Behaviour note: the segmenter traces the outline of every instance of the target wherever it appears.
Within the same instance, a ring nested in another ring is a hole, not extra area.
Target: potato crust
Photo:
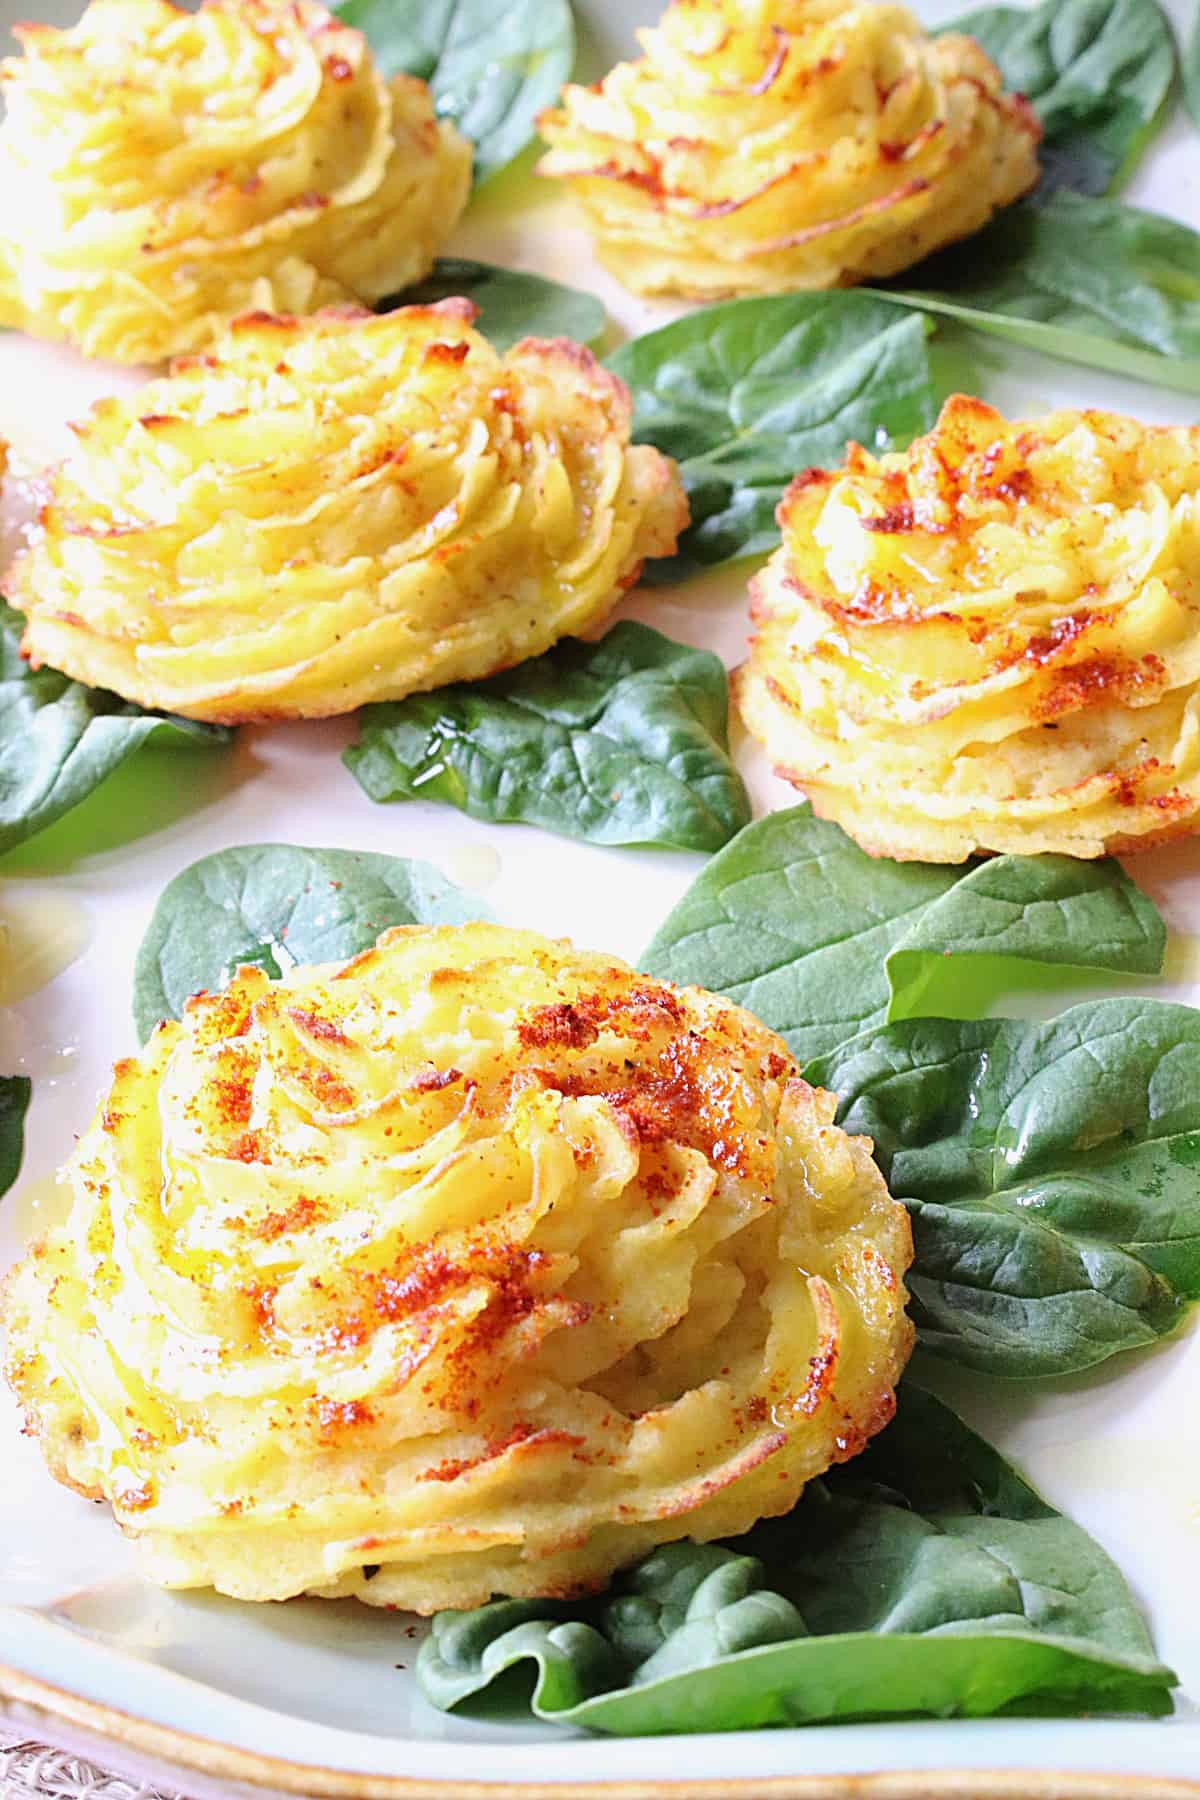
[[[550,148],[538,172],[564,180],[584,212],[602,260],[625,285],[640,292],[674,292],[701,298],[846,285],[905,269],[938,247],[970,234],[1036,183],[1040,126],[1024,98],[1004,93],[1000,74],[976,42],[957,34],[931,39],[903,6],[827,0],[672,0],[657,28],[638,33],[644,55],[614,68],[596,87],[567,86],[559,106],[538,122]]]
[[[7,111],[0,133],[0,322],[118,361],[152,362],[206,345],[226,321],[249,309],[302,313],[349,300],[372,301],[422,278],[467,201],[472,149],[450,122],[437,119],[426,84],[405,75],[385,81],[361,36],[310,0],[207,0],[192,14],[161,0],[92,0],[77,25],[65,32],[42,24],[15,27],[25,53],[0,65]]]
[[[1064,411],[1014,424],[980,401],[957,396],[948,401],[934,430],[905,451],[876,458],[854,445],[841,471],[806,470],[793,481],[778,511],[783,542],[751,589],[757,634],[734,689],[743,718],[783,773],[872,854],[957,863],[978,850],[1093,856],[1149,846],[1197,829],[1200,791],[1200,429],[1149,427],[1115,414]]]
[[[7,1285],[8,1374],[55,1477],[109,1503],[159,1581],[272,1600],[306,1591],[428,1611],[491,1597],[585,1591],[656,1543],[731,1534],[791,1507],[808,1478],[856,1453],[887,1420],[911,1340],[902,1278],[912,1252],[906,1212],[889,1195],[864,1141],[833,1126],[834,1099],[804,1084],[782,1042],[739,1008],[696,989],[678,990],[560,941],[483,925],[392,930],[353,962],[297,970],[281,982],[242,968],[222,994],[200,996],[124,1063],[66,1170],[74,1209],[16,1268]]]
[[[208,355],[177,361],[170,375],[124,399],[101,401],[77,430],[77,447],[52,474],[36,541],[11,569],[6,591],[28,618],[23,647],[35,665],[44,663],[142,704],[217,723],[327,715],[504,669],[601,620],[638,576],[644,557],[671,552],[688,513],[674,464],[650,446],[631,447],[629,392],[582,347],[567,340],[524,340],[501,358],[472,326],[475,308],[461,299],[374,316],[348,309],[301,320],[252,314],[236,322]]]

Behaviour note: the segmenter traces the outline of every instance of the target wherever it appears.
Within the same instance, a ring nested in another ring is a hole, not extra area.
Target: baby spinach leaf
[[[196,861],[174,878],[162,892],[138,952],[135,967],[133,1009],[138,1034],[145,1040],[160,1020],[179,1017],[186,998],[202,990],[219,991],[239,965],[257,965],[275,979],[297,965],[346,959],[370,947],[385,928],[406,924],[458,924],[491,917],[485,904],[461,891],[427,863],[375,854],[274,844],[233,847]]]
[[[1155,974],[1161,967],[1166,931],[1155,908],[1114,861],[1083,862],[1067,857],[994,857],[967,869],[870,858],[841,829],[801,806],[756,821],[712,859],[664,922],[640,962],[648,973],[680,983],[695,983],[734,997],[781,1034],[801,1060],[829,1052],[866,1026],[932,1011],[975,1018],[1009,988],[1038,983],[1051,967],[1057,986],[1075,969]]]
[[[728,687],[725,669],[716,655],[674,642],[643,624],[625,621],[596,643],[565,639],[544,655],[497,676],[367,708],[361,716],[361,736],[343,758],[365,791],[376,801],[434,799],[457,806],[471,817],[496,822],[523,822],[593,843],[712,850],[726,843],[750,819],[750,801],[727,752]]]
[[[1106,1554],[1078,1527],[1049,1507],[999,1455],[932,1396],[905,1382],[894,1423],[859,1457],[810,1484],[794,1512],[723,1546],[677,1543],[658,1549],[617,1579],[610,1594],[593,1602],[498,1601],[472,1612],[440,1613],[418,1655],[417,1676],[427,1698],[446,1711],[480,1696],[507,1671],[524,1664],[532,1679],[528,1706],[541,1720],[629,1735],[912,1716],[1169,1712],[1174,1675],[1159,1663],[1128,1587]]]
[[[1086,862],[1065,855],[1021,856],[1004,855],[979,861],[913,919],[887,955],[886,972],[890,990],[889,1020],[940,1014],[956,1018],[979,1017],[1007,988],[1039,984],[1038,969],[1044,969],[1055,988],[1098,971],[1151,975],[1161,973],[1167,930],[1155,904],[1135,885],[1114,859]]]
[[[902,446],[931,424],[937,405],[924,332],[911,318],[900,320],[877,298],[859,292],[830,292],[743,299],[706,307],[623,345],[607,360],[633,392],[635,437],[678,459],[693,518],[676,555],[650,563],[643,580],[666,584],[737,557],[767,552],[778,540],[774,509],[791,478],[806,466],[831,466],[841,461],[848,439],[859,440],[877,451]]]
[[[593,346],[605,333],[606,317],[602,303],[593,295],[530,273],[459,258],[445,258],[437,260],[430,275],[423,281],[380,303],[376,310],[383,311],[406,305],[428,305],[452,296],[467,296],[481,309],[477,327],[500,352],[527,336],[550,338],[562,336]]]
[[[1146,1345],[1173,1329],[1200,1294],[1200,1011],[1167,1002],[1116,997],[1075,1006],[1049,1022],[913,1020],[868,1032],[808,1068],[806,1075],[839,1094],[839,1123],[874,1140],[876,1161],[914,1221],[915,1263],[908,1277],[914,1319],[924,1346],[979,1369],[1006,1376],[1052,1375],[1084,1369],[1118,1352]]]
[[[889,293],[904,304],[951,317],[977,329],[1042,352],[1191,393],[1200,393],[1200,234],[1178,221],[1111,200],[1058,191],[1041,204],[1026,203],[1007,209],[981,233],[911,269]]]
[[[868,1023],[883,1022],[890,998],[884,959],[915,918],[954,887],[962,872],[954,868],[871,859],[837,826],[816,818],[807,804],[757,820],[705,865],[687,893],[666,918],[639,962],[646,972],[682,985],[697,984],[735,999],[780,1033],[801,1060],[835,1047]]]
[[[1194,124],[1200,127],[1200,11],[1198,11],[1183,52],[1182,65],[1183,95],[1186,108]]]
[[[151,741],[184,746],[217,746],[230,741],[229,729],[203,725],[159,713],[149,713],[111,693],[87,687],[47,667],[34,672],[20,655],[19,647],[24,623],[22,616],[0,601],[0,854],[39,831],[78,804],[142,744]]]
[[[475,145],[475,179],[478,184],[511,161],[532,139],[537,113],[557,100],[561,86],[571,74],[575,53],[574,21],[568,0],[454,0],[344,0],[335,8],[345,22],[364,33],[385,75],[406,72],[428,82],[439,114],[449,117]]]
[[[1172,31],[1157,0],[1045,0],[1035,7],[985,6],[940,29],[964,33],[976,39],[998,65],[1007,88],[1024,94],[1033,104],[1046,133],[1039,153],[1043,171],[1040,196],[1061,187],[1102,195],[1125,176],[1158,123],[1174,77],[1176,58]]]
[[[23,1131],[24,1119],[31,1096],[31,1084],[28,1078],[15,1076],[0,1076],[0,1194],[6,1193],[18,1176],[23,1154]]]

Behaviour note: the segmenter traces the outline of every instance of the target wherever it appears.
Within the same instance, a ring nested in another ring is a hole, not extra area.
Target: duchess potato
[[[0,323],[75,344],[90,355],[142,363],[205,345],[228,319],[250,308],[306,312],[331,303],[376,299],[422,278],[467,201],[472,149],[449,122],[437,119],[427,86],[405,75],[384,81],[362,37],[310,0],[206,0],[194,14],[161,0],[93,0],[76,26],[66,32],[39,24],[16,27],[25,55],[2,65],[7,115],[0,129]]]
[[[330,714],[501,670],[602,619],[639,574],[643,558],[672,551],[687,508],[674,466],[653,447],[630,447],[630,396],[587,350],[567,340],[524,340],[501,358],[471,326],[476,310],[463,299],[372,316],[349,309],[300,321],[253,314],[237,322],[207,356],[179,360],[170,375],[123,399],[101,401],[78,429],[77,446],[52,475],[36,541],[10,572],[8,596],[29,618],[23,646],[30,658],[143,705],[218,723]]]
[[[873,854],[957,863],[978,850],[1095,856],[1136,849],[1197,829],[1200,787],[1200,429],[1154,428],[1109,413],[1064,411],[1013,424],[988,406],[960,396],[948,401],[934,430],[905,451],[876,458],[854,445],[839,472],[806,471],[794,480],[778,512],[784,541],[752,588],[758,633],[735,688],[742,716],[784,774]]]
[[[539,172],[563,179],[583,209],[602,260],[632,289],[707,297],[846,285],[902,270],[939,247],[972,233],[1037,181],[1038,122],[1022,97],[1003,93],[1000,74],[976,42],[952,33],[932,40],[903,6],[830,0],[672,0],[658,27],[638,33],[645,55],[616,66],[596,88],[566,87],[560,107],[543,115],[539,126],[550,147]]]
[[[124,1063],[65,1171],[74,1209],[17,1267],[7,1287],[8,1373],[55,1476],[112,1507],[157,1580],[265,1601],[306,1591],[422,1610],[476,1605],[493,1594],[554,1595],[589,1589],[657,1543],[724,1536],[791,1507],[807,1480],[854,1453],[887,1421],[910,1342],[902,1277],[912,1252],[906,1213],[888,1194],[864,1141],[833,1126],[834,1099],[803,1083],[783,1043],[738,1007],[696,989],[678,990],[562,942],[482,924],[393,930],[350,963],[300,968],[279,982],[243,967],[221,995],[200,995]]]

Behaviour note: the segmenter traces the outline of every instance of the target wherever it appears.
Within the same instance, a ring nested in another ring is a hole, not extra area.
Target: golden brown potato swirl
[[[726,1535],[790,1508],[806,1480],[855,1453],[888,1418],[911,1340],[902,1279],[911,1251],[906,1211],[890,1198],[866,1144],[832,1125],[834,1099],[805,1085],[781,1041],[732,1003],[644,978],[609,958],[495,926],[395,929],[353,962],[297,970],[280,983],[243,968],[221,996],[200,996],[125,1063],[67,1169],[74,1210],[12,1274],[7,1292],[8,1372],[55,1476],[110,1504],[160,1581],[266,1600],[312,1590],[427,1611],[508,1594],[559,1594],[590,1587],[658,1542]]]
[[[17,27],[25,54],[2,65],[7,114],[0,128],[0,321],[43,337],[67,340],[91,355],[144,363],[203,346],[229,318],[252,308],[301,313],[349,299],[374,300],[422,278],[466,203],[472,149],[449,122],[437,120],[427,86],[403,74],[385,82],[361,36],[309,0],[206,0],[195,14],[160,0],[92,0],[78,24],[65,32],[40,24]]]
[[[854,445],[842,470],[798,475],[778,511],[784,541],[752,588],[758,632],[736,688],[742,715],[782,773],[873,853],[956,863],[978,850],[1093,856],[1143,847],[1196,829],[1200,808],[1200,429],[1150,427],[1104,412],[1065,412],[1013,424],[976,399],[948,400],[934,431],[904,452],[876,458]]]
[[[9,574],[7,593],[29,618],[23,646],[32,659],[148,706],[216,722],[332,714],[505,668],[602,619],[639,574],[643,558],[672,551],[687,510],[674,465],[651,447],[631,447],[629,393],[587,350],[567,340],[524,340],[501,358],[472,326],[474,307],[455,300],[385,314],[327,313],[302,321],[251,315],[235,324],[209,355],[180,361],[168,377],[92,409],[69,456],[53,473],[37,539]]]
[[[550,149],[539,172],[564,179],[581,205],[603,261],[627,286],[642,292],[670,291],[701,297],[844,285],[905,269],[936,248],[972,233],[1036,182],[1040,127],[1024,99],[1003,92],[1000,75],[978,44],[962,36],[929,37],[905,8],[888,4],[847,5],[844,0],[672,0],[658,27],[638,33],[645,55],[615,67],[597,87],[567,86],[560,106],[539,120]]]

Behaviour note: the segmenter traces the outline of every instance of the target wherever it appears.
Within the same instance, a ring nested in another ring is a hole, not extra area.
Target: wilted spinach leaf
[[[15,1076],[0,1076],[0,1195],[9,1189],[18,1175],[23,1155],[23,1125],[31,1094],[31,1084],[28,1078]]]
[[[888,292],[896,299],[1047,354],[1192,393],[1200,393],[1200,235],[1179,221],[1110,200],[1058,191],[1041,204],[1027,202],[1005,210],[984,231],[906,272]]]
[[[753,823],[708,864],[664,922],[640,962],[647,972],[678,983],[694,983],[730,995],[783,1035],[801,1060],[827,1053],[868,1025],[934,1011],[977,1018],[1003,991],[1037,981],[1051,965],[1060,984],[1075,970],[1155,973],[1161,967],[1166,931],[1154,906],[1113,861],[1084,862],[1064,856],[990,858],[966,869],[870,858],[839,828],[802,805]]]
[[[806,466],[834,466],[852,438],[877,451],[903,446],[932,423],[937,404],[923,329],[914,318],[899,317],[878,298],[855,292],[794,294],[732,301],[699,310],[625,344],[607,360],[633,392],[635,440],[651,443],[679,461],[693,516],[676,555],[649,563],[643,580],[665,584],[737,557],[767,552],[778,540],[774,511],[787,483]]]
[[[984,6],[939,29],[962,32],[976,39],[998,65],[1007,88],[1024,94],[1033,104],[1046,133],[1039,153],[1043,174],[1039,195],[1063,188],[1102,195],[1125,176],[1159,121],[1174,77],[1176,58],[1172,31],[1157,0],[1044,0],[1037,6]]]
[[[604,334],[606,317],[602,303],[593,295],[529,273],[464,259],[446,258],[437,260],[430,275],[423,281],[380,303],[376,310],[383,311],[405,305],[428,305],[452,296],[467,296],[481,309],[477,327],[500,352],[525,337],[567,337],[593,346]]]
[[[457,924],[490,917],[488,908],[453,885],[429,864],[374,854],[263,843],[227,849],[194,862],[171,881],[161,895],[136,959],[133,1010],[139,1035],[145,1039],[161,1019],[179,1017],[185,1000],[199,990],[217,991],[240,964],[258,965],[274,979],[296,965],[345,959],[370,947],[385,928],[402,924]]]
[[[336,9],[344,21],[364,33],[385,75],[406,72],[428,82],[439,114],[449,116],[476,146],[475,177],[477,184],[512,160],[532,138],[537,113],[557,100],[561,86],[571,75],[575,52],[574,22],[568,0],[476,0],[344,0]]]
[[[748,796],[727,752],[728,687],[725,669],[716,655],[673,642],[647,626],[628,621],[617,625],[596,644],[564,639],[549,652],[500,675],[364,709],[359,742],[345,753],[345,761],[367,793],[377,801],[428,799],[454,804],[474,818],[495,822],[523,822],[593,843],[712,850],[726,843],[751,817]]]
[[[1049,1022],[912,1020],[866,1033],[808,1068],[808,1076],[839,1095],[839,1123],[874,1140],[875,1156],[895,1196],[910,1206],[916,1258],[907,1280],[921,1343],[971,1366],[1006,1376],[1051,1375],[1087,1368],[1115,1353],[1145,1345],[1173,1329],[1200,1294],[1200,1011],[1156,1000],[1115,998],[1075,1006]]]
[[[24,620],[0,600],[0,854],[39,831],[77,805],[140,746],[150,741],[184,746],[219,746],[231,740],[228,729],[204,725],[160,713],[149,713],[111,693],[87,687],[47,667],[33,672],[18,652]]]
[[[676,1543],[657,1550],[619,1577],[609,1595],[592,1602],[498,1601],[471,1612],[440,1613],[418,1656],[418,1679],[428,1699],[445,1710],[469,1701],[518,1664],[528,1665],[537,1717],[572,1727],[632,1735],[911,1716],[1170,1711],[1174,1677],[1158,1660],[1120,1571],[1086,1533],[1049,1507],[1000,1456],[933,1397],[905,1382],[895,1422],[860,1456],[809,1485],[795,1511],[723,1546]]]

